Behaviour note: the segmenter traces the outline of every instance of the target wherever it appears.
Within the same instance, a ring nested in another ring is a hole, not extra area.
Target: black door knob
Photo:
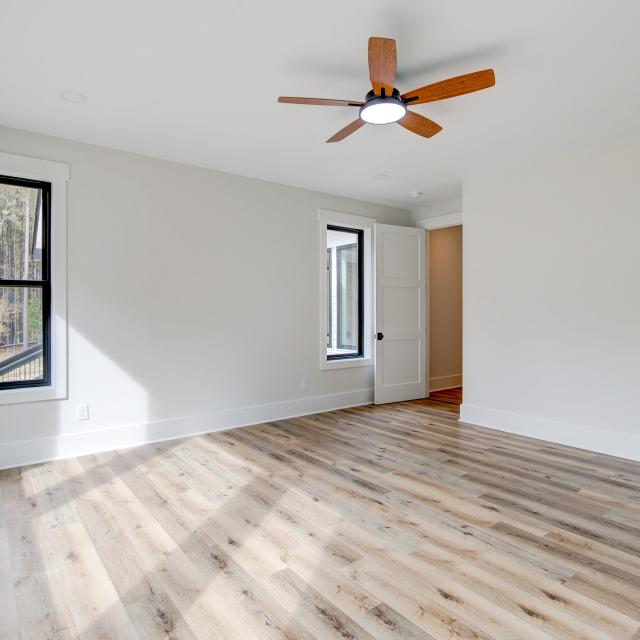
[[[377,335],[377,340],[383,340],[384,336],[381,332],[378,332]]]

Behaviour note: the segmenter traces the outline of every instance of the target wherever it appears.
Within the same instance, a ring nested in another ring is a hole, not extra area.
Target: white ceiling
[[[467,170],[497,154],[555,153],[561,148],[637,131],[640,106],[640,3],[635,0],[446,0],[228,0],[112,0],[103,3],[84,0],[0,0],[0,124],[323,191],[404,206],[419,206],[457,195]],[[497,85],[491,90],[414,108],[442,124],[444,131],[428,141],[394,125],[364,127],[342,143],[327,144],[323,141],[357,116],[357,109],[276,104],[277,95],[362,99],[368,89],[367,40],[371,34],[397,39],[399,89],[403,91],[455,75],[489,67],[496,69]],[[69,104],[58,97],[64,89],[82,92],[90,98],[85,104]],[[380,172],[391,176],[386,181],[372,178]],[[410,191],[426,193],[415,201]]]

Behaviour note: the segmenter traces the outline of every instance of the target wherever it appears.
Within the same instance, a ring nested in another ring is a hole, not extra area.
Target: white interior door
[[[426,369],[425,238],[425,229],[376,224],[375,230],[376,292],[376,327],[375,400],[376,404],[423,398],[427,396]]]

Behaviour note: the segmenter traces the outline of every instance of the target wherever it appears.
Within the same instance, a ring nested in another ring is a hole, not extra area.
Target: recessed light
[[[385,180],[389,179],[390,176],[388,174],[384,173],[378,173],[373,176],[373,178],[376,180]]]
[[[412,198],[418,198],[422,196],[424,192],[420,191],[413,191],[409,193]]]
[[[78,104],[82,103],[87,102],[88,98],[87,96],[79,92],[70,90],[64,90],[60,93],[60,97],[64,100],[68,102]]]

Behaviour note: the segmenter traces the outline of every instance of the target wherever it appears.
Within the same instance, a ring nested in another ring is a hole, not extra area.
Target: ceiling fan
[[[429,138],[441,131],[443,127],[427,118],[406,108],[410,106],[449,98],[488,88],[495,84],[495,76],[492,68],[459,76],[438,82],[401,94],[395,87],[397,58],[395,40],[386,38],[370,37],[368,44],[368,60],[370,80],[373,88],[367,93],[364,101],[280,96],[277,102],[284,103],[316,105],[359,107],[359,117],[328,139],[328,143],[340,141],[356,131],[366,124],[388,124],[396,122],[413,133]]]

